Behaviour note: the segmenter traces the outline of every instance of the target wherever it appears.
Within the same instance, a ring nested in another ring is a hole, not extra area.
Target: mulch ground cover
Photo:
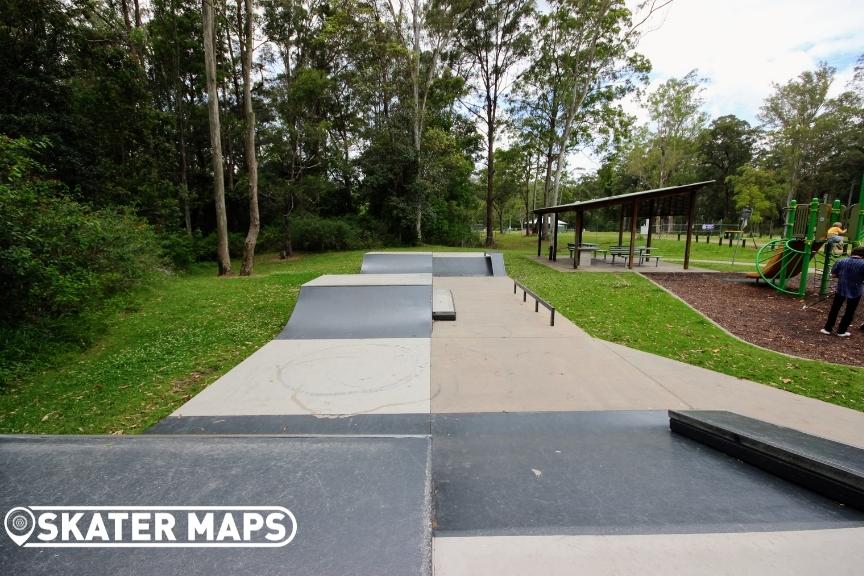
[[[833,296],[833,287],[827,300],[811,295],[803,300],[781,293],[762,283],[758,284],[741,273],[654,273],[647,276],[672,292],[730,332],[751,343],[780,352],[806,358],[864,367],[864,331],[858,329],[864,321],[864,305],[860,306],[850,329],[852,337],[842,339],[834,335],[823,335],[818,331],[823,327]]]

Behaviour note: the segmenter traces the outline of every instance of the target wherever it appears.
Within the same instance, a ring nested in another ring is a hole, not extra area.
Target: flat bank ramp
[[[670,426],[673,431],[696,440],[814,491],[849,506],[864,510],[864,450],[851,446],[726,411],[669,411]]]
[[[374,252],[364,254],[361,269],[362,274],[419,273],[433,273],[432,254],[423,252],[411,253]]]
[[[479,277],[506,276],[503,255],[499,253],[469,252],[444,252],[440,253],[410,252],[372,252],[364,255],[361,271],[364,274],[390,274],[431,273],[436,277]]]
[[[277,339],[341,339],[394,338],[430,338],[432,328],[432,274],[389,274],[385,275],[325,275],[303,285],[290,320]]]

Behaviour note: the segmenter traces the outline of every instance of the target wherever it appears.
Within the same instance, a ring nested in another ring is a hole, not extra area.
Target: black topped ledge
[[[672,431],[705,444],[792,482],[799,484],[843,504],[864,510],[864,450],[844,444],[726,411],[669,411],[670,427]]]

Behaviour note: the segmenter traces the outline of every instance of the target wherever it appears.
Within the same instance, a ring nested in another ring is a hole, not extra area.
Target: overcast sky
[[[653,22],[638,49],[652,61],[651,87],[671,77],[681,77],[694,68],[707,80],[703,93],[704,108],[711,118],[727,114],[734,114],[754,124],[762,101],[772,91],[771,82],[784,83],[804,71],[814,69],[819,61],[826,61],[837,69],[832,95],[841,92],[851,78],[855,62],[864,51],[864,0],[675,0]],[[597,166],[596,162],[577,154],[573,164],[589,170]],[[628,103],[627,110],[644,118],[637,104]],[[632,7],[639,3],[635,0],[627,0]]]
[[[855,61],[864,51],[864,2],[851,0],[674,0],[641,41],[639,51],[647,56],[653,64],[652,84],[673,77],[680,77],[696,67],[708,81],[704,93],[707,111],[712,117],[732,113],[754,123],[762,99],[770,93],[772,82],[783,83],[824,60],[838,69],[833,92],[839,92],[851,77]]]

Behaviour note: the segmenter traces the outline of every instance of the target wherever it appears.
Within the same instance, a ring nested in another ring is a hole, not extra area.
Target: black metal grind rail
[[[535,312],[539,311],[540,304],[550,311],[550,326],[554,326],[555,322],[555,308],[522,284],[514,280],[513,294],[517,294],[517,288],[523,290],[523,302],[527,302],[527,296],[530,295],[535,301]]]

